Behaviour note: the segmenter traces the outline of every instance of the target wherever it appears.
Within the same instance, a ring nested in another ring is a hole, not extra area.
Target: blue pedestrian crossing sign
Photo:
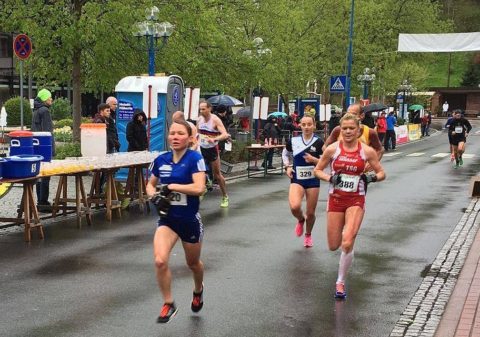
[[[346,88],[347,75],[338,75],[336,76],[331,76],[330,81],[330,92],[335,93],[341,93],[345,92]]]

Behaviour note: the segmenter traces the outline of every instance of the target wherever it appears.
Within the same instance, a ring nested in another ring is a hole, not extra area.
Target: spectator
[[[249,117],[240,117],[239,120],[239,124],[242,131],[246,131],[245,132],[250,130],[250,122]]]
[[[102,123],[106,124],[107,146],[107,154],[112,153],[119,152],[120,144],[118,140],[118,135],[115,124],[110,115],[111,113],[109,105],[105,103],[101,103],[98,107],[98,112],[95,116],[93,122],[96,123]]]
[[[383,145],[384,142],[387,128],[386,117],[386,112],[382,111],[380,115],[377,120],[376,130],[380,141]]]
[[[339,113],[335,111],[331,116],[329,121],[328,124],[328,133],[330,136],[330,134],[335,127],[340,125],[340,113]]]
[[[375,127],[375,121],[373,117],[371,112],[366,112],[365,115],[364,119],[362,120],[362,124],[368,126],[369,128],[374,129]]]
[[[116,112],[118,104],[118,102],[116,98],[112,96],[111,96],[106,99],[106,104],[108,104],[110,108],[110,116],[114,122],[115,124],[116,122]]]
[[[421,119],[421,137],[425,137],[427,135],[428,131],[427,132],[428,122],[428,114],[425,114]]]
[[[295,131],[295,127],[294,125],[292,116],[288,116],[285,121],[284,125],[283,126],[283,134],[285,138],[285,141],[289,140],[292,136],[294,131]]]
[[[392,110],[386,119],[387,127],[385,141],[384,145],[385,149],[385,151],[388,151],[391,145],[392,150],[395,151],[396,147],[396,135],[394,127],[397,125],[397,117],[396,119],[395,114]]]
[[[448,115],[449,107],[449,105],[447,101],[446,100],[442,106],[443,115],[446,116]]]
[[[278,124],[277,118],[274,117],[267,120],[267,122],[264,127],[265,139],[265,145],[276,145],[281,135],[281,130]],[[266,162],[261,163],[264,168],[266,164],[268,169],[276,169],[273,166],[273,159],[274,149],[269,149],[267,153]]]
[[[426,131],[426,136],[431,136],[429,135],[429,131],[432,121],[432,117],[431,113],[427,113],[428,121]]]
[[[34,101],[34,108],[32,116],[32,124],[31,131],[36,132],[50,132],[52,135],[52,155],[55,155],[55,142],[53,136],[53,124],[50,112],[50,108],[53,101],[51,92],[46,89],[41,89],[38,93]],[[48,200],[49,196],[49,187],[50,177],[41,178],[36,184],[37,204],[39,206],[49,206],[50,204]],[[41,207],[39,211],[43,211]]]
[[[133,117],[131,121],[127,125],[126,132],[126,136],[128,143],[128,152],[137,151],[143,151],[148,149],[148,143],[146,125],[146,116],[144,112],[140,109],[135,109]]]

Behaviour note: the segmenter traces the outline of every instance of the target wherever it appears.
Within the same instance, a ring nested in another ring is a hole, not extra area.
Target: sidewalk
[[[480,223],[480,198],[473,198],[461,219],[440,251],[427,273],[425,277],[391,332],[390,337],[414,337],[418,336],[427,337],[467,337],[480,336],[480,314],[478,310],[480,299],[480,232],[478,231]]]
[[[437,337],[476,337],[480,336],[480,313],[479,309],[480,295],[480,230],[476,234],[462,270],[446,308],[437,330],[434,336]]]

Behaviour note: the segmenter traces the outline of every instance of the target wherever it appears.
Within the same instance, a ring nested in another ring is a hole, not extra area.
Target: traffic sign
[[[30,39],[27,35],[23,34],[18,34],[20,35],[17,35],[13,43],[13,49],[15,54],[19,59],[23,60],[27,59],[30,55],[32,51],[32,44]]]
[[[346,85],[347,77],[346,75],[339,75],[335,76],[331,76],[330,81],[330,92],[335,93],[335,92],[339,93],[343,93],[346,89]]]

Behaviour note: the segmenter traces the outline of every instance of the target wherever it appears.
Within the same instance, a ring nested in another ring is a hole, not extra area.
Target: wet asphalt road
[[[448,151],[446,134],[437,134],[425,140],[398,148],[397,155],[382,160],[388,177],[387,181],[371,186],[367,199],[367,212],[355,246],[356,256],[347,281],[348,300],[340,303],[333,299],[339,252],[328,252],[325,236],[326,185],[322,183],[317,212],[317,223],[313,233],[314,248],[304,249],[302,240],[294,236],[294,221],[289,212],[287,200],[288,181],[285,176],[246,180],[229,186],[231,205],[226,211],[218,207],[220,199],[218,192],[210,193],[202,204],[202,214],[206,230],[203,253],[205,267],[205,307],[198,315],[190,311],[192,282],[180,244],[175,248],[170,263],[173,274],[173,289],[179,313],[167,326],[154,323],[162,302],[155,280],[152,258],[152,241],[156,220],[154,215],[142,215],[132,212],[111,223],[105,222],[103,216],[97,215],[93,226],[77,230],[74,219],[45,226],[46,240],[24,244],[21,233],[0,236],[0,336],[328,336],[387,336],[422,280],[422,274],[433,260],[462,215],[469,201],[468,191],[469,177],[478,172],[480,156],[465,160],[464,168],[453,171],[448,158],[432,158],[434,154]],[[480,137],[472,135],[468,142],[467,153],[479,154]],[[405,156],[412,153],[425,153],[417,157]]]

